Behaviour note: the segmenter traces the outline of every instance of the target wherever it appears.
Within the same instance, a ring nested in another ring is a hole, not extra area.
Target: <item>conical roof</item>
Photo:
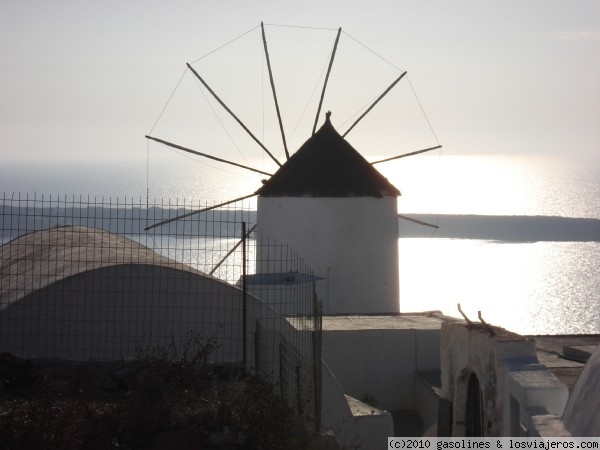
[[[400,195],[400,191],[394,186],[352,147],[334,128],[330,121],[328,112],[324,125],[300,147],[257,192],[258,195],[265,197],[371,197],[396,196]]]

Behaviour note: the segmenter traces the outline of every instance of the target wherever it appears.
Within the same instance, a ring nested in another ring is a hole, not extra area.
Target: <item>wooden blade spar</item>
[[[341,26],[338,30],[332,53],[330,60],[323,87],[313,128],[312,132],[313,136],[315,134],[318,121],[328,82],[333,63],[336,53],[339,40],[342,30]]]
[[[246,126],[231,110],[210,87],[206,82],[190,64],[186,63],[188,67],[192,72],[205,87],[215,99],[238,123],[257,144],[264,150],[279,167],[283,166],[275,157],[265,146]]]
[[[235,245],[213,268],[208,274],[212,276],[214,273],[226,260],[243,242],[243,239],[247,239],[250,235],[256,228],[257,225],[255,224],[245,233],[244,238],[239,240]]]
[[[272,92],[277,114],[279,125],[283,143],[286,156],[287,160],[290,157],[288,149],[279,106],[277,98],[273,75],[267,44],[263,21],[261,25],[263,44],[264,50],[267,64]]]
[[[391,90],[407,73],[407,71],[405,71],[393,82],[391,84],[371,105],[352,125],[341,137],[344,137],[364,118],[377,104],[381,100],[388,94]]]
[[[422,153],[438,149],[443,147],[441,145],[437,145],[439,146],[436,146],[420,150],[402,154],[397,156],[392,157],[381,160],[376,161],[369,163],[372,165],[390,161]]]
[[[190,153],[210,159],[228,164],[258,173],[263,175],[272,176],[272,174],[247,166],[227,160],[203,153],[167,141],[147,135],[146,136],[147,139],[155,141],[167,146]]]
[[[256,196],[258,194],[254,193],[249,195],[248,195],[231,200],[215,205],[188,213],[158,222],[148,227],[144,228],[144,232],[149,230],[169,223],[189,217],[198,214],[230,204]]]
[[[411,218],[408,217],[403,215],[398,214],[399,218],[410,222],[429,227],[437,229],[439,229],[439,225],[434,225],[426,222]]]

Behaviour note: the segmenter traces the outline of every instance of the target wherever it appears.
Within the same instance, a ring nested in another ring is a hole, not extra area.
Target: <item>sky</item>
[[[409,77],[398,82],[397,94],[374,108],[378,113],[351,133],[351,143],[368,155],[389,156],[441,143],[446,154],[599,154],[600,145],[600,4],[597,0],[437,1],[373,0],[366,2],[330,1],[118,1],[56,0],[51,2],[1,0],[0,5],[0,158],[42,164],[46,161],[92,164],[98,161],[122,161],[143,165],[149,148],[144,135],[151,131],[161,137],[243,163],[257,154],[255,145],[239,134],[235,124],[215,125],[217,114],[225,121],[222,109],[201,98],[206,95],[189,71],[185,74],[185,63],[194,61],[245,32],[252,31],[224,49],[198,62],[198,67],[260,137],[274,143],[278,130],[261,55],[260,22],[318,28],[322,30],[266,26],[266,31],[273,54],[274,76],[284,109],[293,104],[296,111],[285,110],[284,119],[289,135],[299,114],[328,60],[338,26],[343,28],[325,107],[333,111],[334,125],[347,128],[346,119],[406,69]],[[410,103],[421,124],[417,126],[400,111]],[[181,85],[161,120],[154,125],[183,73]],[[292,153],[309,135],[305,129],[291,139]],[[194,115],[201,106],[213,116]],[[260,88],[251,85],[261,70]],[[281,143],[275,143],[277,156],[282,157]],[[273,130],[264,131],[265,116]],[[379,130],[379,125],[391,128],[390,134]],[[425,136],[422,141],[412,138],[413,133]],[[300,90],[297,76],[307,84]],[[360,77],[343,81],[344,74]],[[314,116],[314,98],[308,116]],[[232,135],[223,138],[223,129]]]

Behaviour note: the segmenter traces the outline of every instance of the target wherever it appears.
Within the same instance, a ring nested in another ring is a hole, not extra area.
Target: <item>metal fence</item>
[[[150,356],[179,358],[201,353],[208,363],[239,364],[279,386],[281,394],[302,417],[314,419],[320,413],[320,306],[314,295],[316,278],[310,269],[292,249],[267,237],[257,238],[256,212],[241,202],[219,207],[166,200],[150,203],[146,200],[4,195],[0,200],[0,352],[10,352],[23,357],[61,358],[79,360],[133,359]]]

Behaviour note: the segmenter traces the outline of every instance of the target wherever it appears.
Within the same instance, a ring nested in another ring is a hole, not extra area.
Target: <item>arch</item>
[[[482,398],[479,380],[475,373],[471,373],[468,381],[465,410],[465,436],[483,436],[483,415]]]
[[[460,373],[459,377],[457,378],[453,397],[453,408],[452,436],[484,436],[484,431],[483,396],[480,382],[480,378],[475,371],[470,368],[466,367]]]

